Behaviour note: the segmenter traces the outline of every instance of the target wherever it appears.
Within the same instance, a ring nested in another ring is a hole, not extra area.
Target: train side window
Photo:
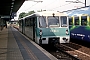
[[[22,20],[19,20],[19,25],[22,26]]]
[[[79,17],[74,17],[74,19],[75,25],[79,25]]]
[[[86,26],[87,24],[87,16],[81,16],[81,25]]]
[[[30,26],[33,26],[33,18],[31,18],[30,22]]]
[[[69,17],[69,25],[73,25],[73,17]]]
[[[31,28],[31,26],[32,21],[30,17],[29,20],[30,24],[29,22],[30,26]]]
[[[25,26],[29,26],[29,20],[27,19],[25,19]]]

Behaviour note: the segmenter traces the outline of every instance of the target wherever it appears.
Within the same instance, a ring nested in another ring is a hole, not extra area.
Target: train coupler
[[[51,37],[53,38],[49,38],[49,44],[56,45],[56,44],[60,44],[59,39],[59,37]]]

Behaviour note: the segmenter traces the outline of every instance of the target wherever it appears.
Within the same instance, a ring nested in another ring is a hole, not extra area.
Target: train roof
[[[38,16],[54,16],[52,15],[57,16],[68,16],[66,14],[62,12],[52,11],[43,11],[41,12],[37,12],[32,14],[25,17],[23,18],[26,18]]]
[[[90,6],[85,6],[87,7],[83,7],[75,9],[64,11],[63,12],[67,14],[69,16],[78,16],[85,15],[89,15],[90,17]]]
[[[65,13],[61,13],[56,11],[44,11],[42,12],[37,12],[36,14],[40,15],[41,16],[53,16],[53,14],[56,16],[66,16],[66,14]]]

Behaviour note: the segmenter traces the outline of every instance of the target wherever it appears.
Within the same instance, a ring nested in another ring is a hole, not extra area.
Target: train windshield
[[[61,27],[67,27],[67,16],[61,16]]]
[[[47,19],[48,23],[48,27],[59,27],[60,26],[59,21],[59,16],[48,16]]]
[[[46,23],[46,17],[45,16],[41,16],[40,18],[39,16],[39,27],[42,27],[43,28],[47,26]]]

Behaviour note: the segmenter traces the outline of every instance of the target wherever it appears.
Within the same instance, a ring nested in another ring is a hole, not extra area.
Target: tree
[[[28,13],[23,12],[21,14],[20,12],[19,19],[32,14],[36,12],[33,11],[29,11]]]
[[[24,12],[20,13],[19,18],[19,19],[25,17],[27,15],[25,14],[27,13]]]
[[[33,11],[29,11],[26,15],[27,16],[32,14],[36,12]]]

